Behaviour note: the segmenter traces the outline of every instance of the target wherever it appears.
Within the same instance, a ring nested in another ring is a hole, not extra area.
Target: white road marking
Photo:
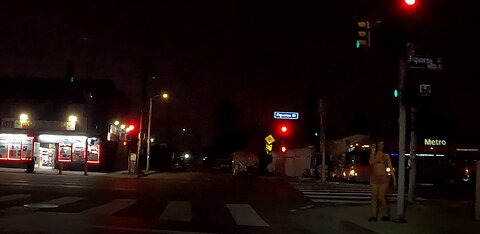
[[[269,226],[257,213],[250,205],[246,204],[226,204],[226,205],[233,217],[237,225],[254,226],[268,227]]]
[[[9,195],[1,196],[0,198],[0,202],[6,202],[16,200],[22,199],[32,196],[28,194],[11,194]]]
[[[161,220],[177,221],[190,222],[192,219],[192,206],[191,202],[183,201],[172,201],[167,204],[167,205],[162,214],[160,217]]]
[[[88,185],[84,185],[66,184],[51,184],[31,183],[15,182],[13,183],[0,183],[0,185],[20,186],[37,187],[49,187],[47,188],[56,187],[74,188],[79,189],[98,189],[96,188]],[[124,191],[137,191],[137,189],[133,188],[129,188],[115,187],[117,188],[112,188],[109,190]]]
[[[85,199],[82,197],[76,197],[67,196],[63,197],[49,201],[45,202],[41,202],[43,203],[50,204],[60,205],[59,206],[67,204],[76,202]]]
[[[298,189],[298,191],[303,192],[339,192],[343,191],[354,192],[359,192],[370,193],[371,191],[370,189],[366,190],[352,189],[353,190],[348,189],[342,190],[332,190],[316,189]]]
[[[152,233],[171,234],[215,234],[213,233],[193,232],[182,231],[168,230],[149,229],[135,228],[118,227],[110,226],[92,225],[91,228],[102,229],[112,230],[117,231],[139,232]]]
[[[371,193],[318,193],[311,192],[307,193],[302,193],[306,196],[340,196],[338,197],[345,196],[351,196],[366,197],[370,197],[371,195]],[[398,195],[396,194],[386,194],[386,197],[395,197]],[[404,195],[407,196],[407,195],[408,194]]]
[[[107,215],[111,215],[114,213],[126,208],[130,206],[136,202],[136,199],[116,199],[106,204],[88,209],[81,212],[81,214],[96,214]]]
[[[314,202],[319,203],[342,203],[359,204],[368,204],[371,202],[368,200],[338,200],[320,199],[310,199]]]

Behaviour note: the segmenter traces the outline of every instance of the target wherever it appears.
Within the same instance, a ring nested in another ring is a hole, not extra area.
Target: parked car
[[[232,156],[232,174],[234,175],[246,173],[251,174],[253,174],[257,172],[259,163],[258,156],[252,153],[244,152],[245,151],[241,151],[237,152],[234,152]]]

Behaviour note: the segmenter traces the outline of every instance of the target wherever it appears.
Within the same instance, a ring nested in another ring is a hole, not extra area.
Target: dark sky
[[[394,108],[391,93],[397,79],[395,62],[392,58],[373,57],[365,58],[354,49],[355,26],[357,19],[383,20],[399,13],[395,0],[293,1],[240,1],[219,0],[213,1],[18,1],[2,2],[0,8],[0,76],[64,77],[67,61],[75,62],[77,78],[82,79],[110,78],[138,104],[140,96],[140,80],[146,70],[157,79],[149,81],[149,92],[153,94],[167,90],[172,98],[169,102],[169,117],[174,116],[176,126],[186,126],[204,144],[210,142],[214,135],[216,125],[214,111],[222,101],[230,101],[241,108],[247,121],[270,127],[273,110],[289,110],[304,113],[315,112],[307,109],[308,97],[323,96],[328,103],[327,130],[333,136],[349,133],[349,127],[356,118],[365,119],[365,128],[374,128],[378,125],[385,125]],[[419,26],[426,52],[444,57],[445,70],[435,83],[434,118],[452,124],[462,134],[477,134],[480,129],[478,105],[479,49],[475,31],[478,21],[474,8],[449,1],[417,1],[423,2]],[[161,121],[167,109],[156,101],[157,111],[153,120]],[[161,131],[161,127],[153,125],[156,131]]]

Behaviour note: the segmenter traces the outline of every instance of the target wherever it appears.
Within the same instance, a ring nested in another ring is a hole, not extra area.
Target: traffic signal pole
[[[143,110],[140,110],[140,115],[138,139],[137,146],[137,153],[135,163],[134,174],[139,174],[140,171],[139,166],[139,160],[141,152],[142,142],[142,130],[143,114]]]
[[[397,218],[397,222],[405,223],[406,221],[404,216],[405,210],[405,166],[406,162],[405,158],[405,154],[406,138],[406,108],[404,103],[405,85],[405,78],[408,67],[408,58],[412,55],[413,51],[413,43],[407,43],[406,50],[405,54],[400,58],[399,67],[399,158],[398,179],[397,202]]]
[[[477,171],[476,176],[476,184],[475,207],[475,218],[476,220],[480,220],[480,172],[480,160],[477,160],[476,171]]]
[[[324,118],[324,104],[322,99],[321,98],[319,102],[320,122],[320,129],[321,133],[320,138],[320,148],[322,156],[322,160],[321,177],[321,181],[322,183],[326,182],[326,164],[325,159],[326,161],[325,142],[325,137]]]
[[[143,131],[142,125],[143,127],[143,115],[145,106],[146,98],[146,93],[148,74],[149,74],[148,69],[148,67],[145,71],[145,73],[142,78],[141,83],[141,100],[140,107],[139,120],[139,124],[137,148],[137,153],[135,162],[135,166],[134,170],[135,174],[140,174],[139,161],[142,150],[142,145],[143,141],[142,137]]]
[[[408,198],[408,202],[410,203],[414,203],[416,198],[416,161],[417,143],[416,122],[415,117],[416,119],[416,109],[412,104],[410,111],[410,162],[409,179]]]
[[[148,117],[147,136],[147,156],[146,167],[146,171],[149,171],[150,169],[150,154],[151,148],[150,150],[151,144],[151,121],[152,115],[153,97],[150,97],[149,100],[149,108]]]

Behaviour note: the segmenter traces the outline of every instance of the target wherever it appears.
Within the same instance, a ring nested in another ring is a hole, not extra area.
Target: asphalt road
[[[309,232],[291,221],[291,210],[307,206],[312,203],[280,177],[234,177],[228,174],[194,173],[190,172],[174,173],[162,173],[139,178],[118,177],[98,174],[86,176],[80,175],[50,175],[0,172],[0,232],[19,233],[307,233]]]

